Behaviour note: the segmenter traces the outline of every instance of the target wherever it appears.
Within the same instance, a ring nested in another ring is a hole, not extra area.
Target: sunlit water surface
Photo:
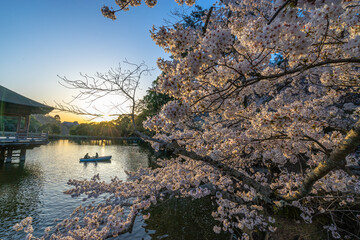
[[[116,176],[121,179],[126,180],[125,170],[129,171],[133,171],[141,167],[147,167],[149,163],[149,153],[138,146],[112,145],[88,143],[82,144],[71,142],[67,140],[59,140],[32,150],[28,150],[26,156],[26,160],[24,164],[15,163],[9,164],[5,164],[0,167],[0,239],[24,239],[24,233],[17,233],[11,229],[13,225],[28,216],[32,216],[34,220],[35,235],[40,236],[44,229],[49,226],[54,226],[54,219],[63,219],[69,216],[76,206],[87,203],[82,201],[82,198],[74,198],[62,192],[71,187],[67,185],[68,179],[89,179],[94,175],[99,173],[101,179],[107,181]],[[80,163],[78,159],[86,154],[95,155],[96,151],[101,155],[112,155],[111,162],[87,163]],[[142,227],[141,219],[139,219],[135,226],[133,233],[121,237],[121,239],[133,239],[150,238]]]
[[[66,140],[59,140],[32,150],[27,151],[26,160],[24,164],[13,163],[0,166],[0,240],[15,239],[24,239],[26,235],[22,232],[16,232],[12,230],[12,226],[28,216],[33,217],[34,235],[38,237],[42,236],[45,228],[56,224],[54,220],[67,218],[77,206],[90,204],[93,200],[82,201],[83,197],[73,198],[62,191],[72,188],[67,185],[68,179],[89,179],[96,174],[100,175],[101,180],[110,181],[111,178],[116,176],[120,179],[126,180],[125,171],[134,171],[141,167],[149,167],[150,158],[153,158],[149,149],[135,145],[102,144],[101,142],[87,142],[77,143]],[[218,235],[213,232],[212,227],[216,224],[210,214],[216,207],[209,198],[200,200],[182,199],[175,199],[163,202],[149,209],[151,216],[146,222],[141,217],[137,217],[132,232],[121,235],[115,239],[192,239],[230,239],[229,235]],[[87,153],[93,155],[97,152],[101,155],[112,155],[111,162],[87,163],[80,163],[79,159]],[[96,201],[100,201],[104,198],[100,196]]]

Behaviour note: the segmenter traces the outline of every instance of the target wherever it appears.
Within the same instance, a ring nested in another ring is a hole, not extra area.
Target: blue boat
[[[112,156],[98,156],[98,157],[82,158],[80,158],[80,162],[93,162],[104,161],[108,161],[110,160]]]

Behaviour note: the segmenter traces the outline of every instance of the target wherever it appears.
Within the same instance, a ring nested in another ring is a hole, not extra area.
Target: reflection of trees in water
[[[155,162],[156,158],[155,156],[155,152],[154,150],[148,142],[140,142],[137,144],[139,147],[139,151],[145,155],[147,156],[148,163],[147,166],[148,167],[156,168],[157,166],[157,164]]]
[[[145,142],[131,139],[127,140],[113,139],[91,139],[91,137],[88,138],[90,139],[83,139],[80,137],[77,139],[75,135],[74,138],[70,139],[54,139],[50,140],[50,145],[56,145],[60,142],[62,141],[66,141],[69,143],[74,143],[80,145],[112,145],[131,146],[142,146],[140,147],[146,146],[151,148],[149,144]]]
[[[121,158],[123,166],[124,169],[128,171],[135,171],[139,169],[140,168],[148,167],[149,164],[148,155],[142,151],[139,151],[139,146],[125,146],[121,148]]]
[[[151,216],[148,220],[145,220],[146,225],[143,227],[148,230],[155,230],[155,233],[149,233],[153,239],[226,239],[230,239],[230,234],[215,234],[212,227],[218,223],[211,217],[211,212],[216,210],[216,206],[212,202],[210,198],[196,199],[195,200],[179,198],[170,200],[150,209],[148,212],[150,212]]]
[[[39,196],[42,192],[43,174],[38,166],[25,166],[23,164],[5,164],[0,167],[0,238],[8,239],[16,233],[8,227],[10,227],[24,218],[28,216],[36,217],[36,210],[38,209],[38,205],[33,203],[40,203]]]

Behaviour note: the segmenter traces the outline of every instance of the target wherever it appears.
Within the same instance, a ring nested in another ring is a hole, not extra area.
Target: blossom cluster
[[[141,5],[143,1],[139,0],[115,0],[116,5],[118,5],[122,11],[129,11],[130,8],[128,7],[136,7]],[[109,18],[113,20],[116,20],[116,17],[115,12],[117,11],[110,10],[108,6],[103,6],[101,9],[101,11],[104,17]],[[195,0],[175,0],[177,3],[181,5],[185,3],[186,5],[191,6],[195,4]],[[144,0],[145,3],[148,7],[152,8],[156,6],[157,2],[157,0]]]
[[[181,25],[153,28],[150,35],[156,43],[171,55],[172,59],[158,59],[158,66],[163,73],[159,77],[157,91],[172,96],[174,100],[165,105],[158,114],[150,118],[144,123],[145,127],[155,132],[156,142],[152,145],[158,150],[174,142],[187,153],[189,158],[174,158],[159,163],[162,168],[141,170],[131,174],[128,182],[122,182],[116,179],[107,184],[94,179],[89,181],[69,181],[74,188],[66,192],[75,196],[85,194],[89,197],[96,197],[104,193],[111,195],[104,206],[88,210],[86,217],[76,221],[72,218],[62,224],[62,236],[97,236],[101,238],[126,231],[138,212],[173,196],[198,198],[213,196],[218,207],[212,215],[220,223],[214,227],[214,232],[241,230],[275,231],[274,219],[266,215],[265,207],[271,204],[277,207],[290,207],[299,209],[304,222],[311,223],[316,214],[331,214],[331,224],[325,227],[335,239],[348,233],[339,231],[333,212],[352,213],[344,210],[359,204],[360,186],[359,176],[347,171],[347,167],[358,164],[358,159],[352,155],[337,158],[339,170],[334,168],[320,176],[317,169],[327,164],[330,156],[350,140],[347,135],[359,120],[360,52],[360,21],[358,0],[269,1],[265,0],[224,0],[215,4],[202,18],[203,28]],[[295,200],[284,201],[281,196],[295,196],[304,186],[308,176],[315,178],[319,176],[305,195]],[[115,11],[103,6],[102,12],[107,17],[115,19]],[[141,1],[117,1],[118,5],[137,6]],[[178,1],[192,6],[195,1]],[[131,205],[130,210],[125,214],[124,205]],[[144,1],[151,7],[157,1]],[[248,239],[249,235],[244,232],[242,239]]]
[[[299,189],[306,176],[334,151],[344,139],[347,133],[359,118],[358,110],[360,102],[352,102],[350,95],[358,96],[359,76],[359,28],[358,1],[289,1],[236,1],[226,0],[215,9],[208,20],[205,16],[202,21],[209,20],[204,33],[195,28],[168,28],[153,29],[152,38],[174,57],[170,60],[159,59],[158,64],[163,72],[159,80],[158,91],[169,95],[188,104],[190,108],[184,117],[173,123],[173,116],[168,114],[166,108],[147,122],[145,126],[157,132],[155,136],[165,141],[176,139],[181,146],[201,156],[208,157],[247,174],[256,181],[271,188],[280,195],[293,194]],[[344,171],[332,171],[324,178],[316,182],[309,196],[339,194],[358,195],[357,189],[359,178]],[[306,205],[321,204],[316,196],[317,201],[306,200],[293,207],[297,207],[301,210],[304,221],[311,222],[312,216],[319,211]],[[181,34],[181,38],[192,39],[195,45],[184,41],[184,45],[174,43],[178,38],[177,34]],[[226,223],[221,226],[215,226],[214,231],[218,232],[236,223]],[[343,207],[346,201],[334,200],[333,206]],[[282,57],[274,60],[275,54]],[[260,224],[254,224],[260,229]]]

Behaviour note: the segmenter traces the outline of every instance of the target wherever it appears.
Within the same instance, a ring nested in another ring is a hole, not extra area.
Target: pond
[[[27,151],[25,163],[13,163],[0,166],[0,239],[23,239],[26,235],[21,232],[16,232],[11,229],[13,225],[28,216],[33,216],[34,235],[41,236],[46,227],[55,225],[54,219],[61,220],[68,217],[77,206],[92,203],[89,201],[83,202],[81,197],[74,198],[62,192],[70,188],[67,184],[69,179],[89,179],[96,174],[99,174],[101,179],[107,181],[116,176],[125,181],[127,177],[124,171],[134,171],[141,167],[148,167],[152,156],[148,148],[135,145],[125,145],[115,144],[108,141],[86,142],[74,142],[67,140],[51,141],[48,145]],[[209,213],[213,207],[210,202],[186,200],[176,200],[150,210],[153,217],[145,221],[139,216],[136,221],[132,233],[121,235],[116,239],[220,239],[225,238],[229,240],[229,236],[215,235],[212,231],[212,224],[208,218]],[[87,163],[80,163],[79,159],[87,153],[94,156],[96,152],[100,155],[112,155],[111,162]]]

